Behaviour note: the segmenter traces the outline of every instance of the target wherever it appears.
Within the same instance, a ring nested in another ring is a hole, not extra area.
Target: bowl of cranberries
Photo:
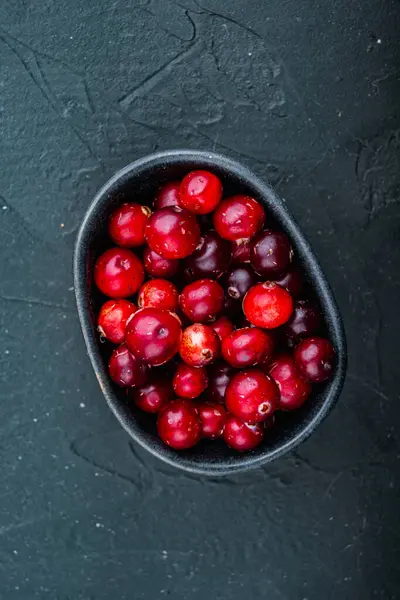
[[[74,278],[78,311],[89,357],[109,407],[134,441],[165,462],[194,473],[209,475],[224,475],[260,466],[291,450],[312,433],[338,399],[345,377],[347,353],[342,321],[331,290],[311,248],[283,203],[269,186],[241,164],[219,154],[184,150],[159,153],[140,159],[116,174],[96,195],[85,216],[77,238],[74,260]]]

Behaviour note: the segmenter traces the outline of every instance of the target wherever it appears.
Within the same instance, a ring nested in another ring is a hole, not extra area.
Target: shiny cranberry
[[[125,203],[116,209],[112,214],[109,221],[108,228],[109,234],[111,238],[117,245],[127,247],[136,247],[145,244],[145,237],[144,232],[149,218],[151,214],[151,210],[147,207],[136,203]]]
[[[271,376],[277,384],[280,392],[279,408],[283,410],[294,410],[300,407],[310,395],[312,387],[300,374],[293,359],[287,355],[281,355],[274,358],[270,365],[269,372]]]
[[[254,272],[250,265],[239,265],[230,270],[225,279],[224,276],[223,284],[229,296],[236,300],[242,300],[247,292],[256,282],[256,277]]]
[[[250,262],[250,250],[251,240],[252,239],[248,238],[238,240],[232,244],[232,264],[236,265],[237,264],[241,264]]]
[[[273,281],[288,291],[290,295],[294,298],[296,298],[302,293],[304,285],[304,279],[303,274],[300,268],[296,265],[291,265],[284,275],[279,276],[273,278]]]
[[[201,424],[199,416],[193,404],[188,400],[176,399],[169,403],[161,409],[158,415],[157,426],[158,435],[164,443],[173,448],[179,450],[187,449],[193,446],[200,440],[201,434]]]
[[[183,333],[179,349],[180,356],[188,364],[195,367],[199,367],[208,365],[215,361],[218,356],[220,348],[220,341],[218,336],[214,330],[209,326],[197,323],[186,328]]]
[[[100,310],[98,321],[98,330],[100,334],[114,344],[120,344],[124,341],[126,325],[129,318],[136,312],[137,308],[134,304],[124,299],[118,300],[110,300],[104,303]]]
[[[241,371],[233,376],[226,390],[225,401],[228,411],[244,421],[249,422],[260,422],[266,420],[277,409],[279,402],[279,391],[277,386],[273,379],[260,370],[254,368]]]
[[[148,274],[153,277],[173,277],[178,271],[180,264],[180,260],[167,259],[158,254],[149,248],[145,248],[143,255],[144,266]]]
[[[181,338],[181,325],[177,316],[168,311],[157,308],[150,307],[138,310],[131,318],[126,328],[125,339],[128,349],[140,359],[152,366],[158,366],[163,364],[172,358],[178,350]]]
[[[155,197],[153,205],[155,210],[171,206],[178,206],[180,196],[179,192],[180,188],[180,181],[172,181],[160,187]]]
[[[261,204],[249,196],[243,195],[238,195],[223,200],[216,209],[213,215],[213,221],[215,230],[225,239],[232,241],[240,240],[244,238],[248,238],[252,236],[263,227],[265,217],[265,213]]]
[[[125,344],[122,344],[112,352],[108,366],[111,379],[120,386],[123,387],[141,386],[145,383],[148,377],[148,367],[129,351]]]
[[[250,262],[255,271],[260,275],[268,277],[272,277],[285,271],[289,266],[292,260],[293,252],[289,239],[284,233],[270,230],[264,230],[253,237],[251,244]]]
[[[262,424],[258,423],[252,424],[244,422],[237,417],[233,415],[228,414],[225,423],[223,434],[223,438],[227,445],[233,449],[242,452],[251,450],[255,448],[263,441],[264,435],[264,428]]]
[[[233,323],[225,316],[222,316],[214,322],[210,324],[212,328],[217,334],[221,340],[232,332],[234,329]]]
[[[218,361],[207,368],[208,378],[207,396],[212,402],[224,403],[226,389],[231,378],[237,372],[229,365],[222,361]]]
[[[144,278],[144,271],[142,263],[139,259],[132,251],[122,248],[113,248],[106,251],[97,259],[94,270],[94,279],[96,285],[104,295],[114,298],[123,298],[131,296],[139,289],[143,282]]]
[[[178,207],[167,207],[155,211],[150,218],[145,231],[146,240],[151,249],[165,258],[170,259],[180,259],[189,256],[196,248],[200,240],[200,229],[195,216],[191,213]]]
[[[299,300],[295,303],[292,315],[283,328],[283,332],[286,337],[292,341],[295,342],[302,338],[309,337],[315,334],[321,326],[322,320],[321,314],[317,306],[311,302],[306,300]]]
[[[222,197],[222,185],[220,180],[212,173],[202,170],[189,172],[182,180],[180,188],[180,206],[192,212],[199,214],[207,214],[212,212],[218,205]]]
[[[158,413],[162,407],[175,398],[175,395],[169,377],[158,375],[157,379],[142,386],[128,391],[129,398],[142,410],[149,413]]]
[[[301,341],[295,350],[294,355],[295,362],[301,374],[308,380],[314,383],[320,383],[328,380],[332,377],[335,363],[335,352],[333,346],[327,339],[319,337],[311,337]]]
[[[274,346],[273,341],[268,333],[256,327],[251,327],[237,330],[228,335],[222,340],[221,347],[222,356],[228,364],[236,368],[240,368],[252,366],[267,360],[271,357]]]
[[[164,279],[152,279],[143,284],[138,293],[138,304],[139,308],[151,307],[155,307],[167,310],[174,311],[177,309],[179,302],[179,294],[175,285]]]
[[[293,310],[293,301],[289,293],[278,285],[270,282],[256,284],[248,291],[243,301],[243,311],[246,317],[251,323],[257,327],[272,329],[280,326],[287,322],[291,315]]]
[[[207,373],[204,367],[197,368],[184,363],[179,363],[175,372],[173,379],[173,386],[175,393],[178,397],[193,399],[201,395],[207,386]]]
[[[231,258],[231,244],[227,240],[223,240],[215,231],[209,231],[200,238],[200,242],[193,254],[186,258],[184,262],[184,272],[187,280],[191,281],[196,279],[205,278],[216,279],[226,272],[229,266]]]
[[[200,418],[202,430],[202,437],[211,439],[215,439],[221,437],[224,429],[226,417],[226,409],[220,404],[212,404],[207,402],[202,402],[195,405]]]
[[[180,307],[182,311],[192,322],[205,323],[213,321],[222,310],[224,302],[224,293],[220,284],[213,280],[209,279],[202,279],[186,285],[180,296],[179,301]]]

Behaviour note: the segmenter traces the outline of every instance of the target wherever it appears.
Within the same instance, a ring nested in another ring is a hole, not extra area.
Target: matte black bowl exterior
[[[328,413],[339,397],[345,378],[347,356],[345,336],[339,311],[325,277],[311,249],[285,205],[270,187],[242,165],[222,155],[199,151],[175,150],[150,155],[129,165],[117,173],[98,193],[90,205],[82,223],[76,242],[74,260],[74,278],[76,299],[81,325],[89,356],[101,388],[109,406],[117,418],[133,439],[144,448],[165,462],[193,473],[215,476],[235,473],[259,466],[281,456],[295,447],[309,436]],[[223,182],[225,195],[246,192],[260,201],[290,237],[299,259],[317,295],[324,315],[329,336],[335,347],[338,360],[332,381],[321,387],[303,407],[295,412],[278,415],[276,426],[269,432],[261,446],[248,453],[240,454],[228,448],[222,441],[212,442],[204,441],[192,449],[181,452],[166,447],[157,436],[154,417],[134,410],[127,404],[125,392],[113,384],[108,375],[107,363],[111,350],[107,344],[100,344],[96,326],[96,314],[104,299],[94,287],[92,278],[94,262],[99,254],[111,245],[107,237],[107,220],[111,211],[123,201],[136,200],[141,203],[149,202],[160,184],[173,179],[178,179],[194,168],[211,169]]]

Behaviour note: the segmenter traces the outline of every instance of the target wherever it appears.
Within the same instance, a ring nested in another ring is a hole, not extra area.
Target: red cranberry
[[[227,445],[233,449],[239,451],[248,451],[254,449],[263,441],[264,435],[264,428],[262,424],[258,423],[252,424],[243,422],[240,419],[233,415],[228,414],[225,423],[223,434],[223,438]]]
[[[290,356],[282,355],[275,358],[272,362],[270,366],[269,372],[271,376],[277,384],[280,392],[279,408],[283,410],[294,410],[300,407],[310,395],[312,387],[300,374],[293,359]]]
[[[141,386],[145,383],[148,377],[148,367],[129,351],[125,344],[122,344],[112,352],[108,367],[111,379],[120,386],[123,387]]]
[[[255,327],[236,330],[222,340],[221,347],[222,355],[226,362],[236,368],[240,368],[253,366],[263,361],[267,360],[271,357],[274,346],[273,341],[269,334],[260,329]]]
[[[222,316],[210,325],[217,334],[221,340],[228,335],[235,329],[231,321],[226,317]]]
[[[173,448],[179,450],[187,449],[193,446],[200,440],[201,434],[201,424],[199,416],[191,401],[178,399],[167,404],[159,413],[157,423],[157,428],[159,436],[164,443]]]
[[[175,285],[164,279],[153,279],[148,281],[140,288],[138,296],[138,304],[139,308],[151,307],[155,307],[167,310],[174,311],[177,309],[179,302],[179,294]]]
[[[301,341],[295,350],[294,355],[295,362],[301,374],[308,380],[314,383],[320,383],[328,380],[332,377],[335,361],[335,352],[333,346],[327,339],[319,337],[311,337]]]
[[[275,382],[261,370],[253,368],[241,371],[233,376],[226,390],[225,401],[228,411],[244,421],[251,422],[260,422],[266,420],[277,409],[279,402],[279,391]]]
[[[152,382],[149,382],[140,388],[134,389],[128,391],[129,398],[142,410],[149,413],[158,413],[162,407],[175,398],[174,392],[169,377],[158,375],[156,379]]]
[[[180,188],[180,205],[184,208],[192,212],[199,214],[206,214],[212,212],[219,203],[222,197],[222,185],[219,179],[212,173],[202,170],[189,172],[183,179]]]
[[[179,192],[180,188],[180,181],[172,181],[160,187],[155,197],[153,205],[155,210],[171,206],[178,206],[180,196]]]
[[[186,328],[183,332],[179,350],[182,359],[188,364],[195,367],[199,367],[208,365],[215,361],[219,353],[220,347],[219,337],[211,327],[197,323]]]
[[[97,259],[94,270],[94,279],[96,285],[104,295],[114,298],[122,298],[132,296],[139,289],[143,282],[144,278],[144,271],[142,263],[139,259],[132,251],[122,248],[112,248],[105,252]]]
[[[306,300],[299,300],[295,303],[293,312],[290,318],[284,326],[283,331],[284,335],[289,339],[295,342],[302,338],[312,336],[317,332],[321,325],[322,319],[321,314],[316,305]]]
[[[178,207],[167,207],[155,211],[150,218],[145,231],[146,239],[148,244],[153,251],[168,259],[178,259],[188,257],[196,248],[200,240],[200,229],[195,216],[191,213]]]
[[[148,274],[153,277],[173,277],[178,272],[180,261],[165,258],[155,252],[149,248],[145,248],[143,255],[144,266]]]
[[[172,358],[178,350],[181,338],[181,325],[177,316],[167,310],[163,310],[158,308],[149,307],[138,310],[132,317],[127,326],[125,337],[126,344],[129,350],[133,353],[140,359],[152,366],[158,366],[163,364]]]
[[[236,300],[242,300],[247,292],[256,282],[255,274],[252,268],[248,265],[239,265],[230,270],[223,282],[224,287],[227,291],[227,294]]]
[[[294,298],[298,297],[302,293],[304,284],[303,274],[299,267],[295,265],[291,265],[284,275],[278,277],[274,277],[273,281],[285,289]]]
[[[202,278],[207,278],[216,279],[226,272],[229,266],[231,258],[231,244],[227,240],[223,240],[215,231],[209,231],[200,238],[200,242],[194,253],[185,259],[184,264],[184,271],[186,278],[190,281]]]
[[[252,236],[263,227],[265,217],[265,213],[261,204],[249,196],[243,195],[236,195],[222,201],[215,210],[213,217],[214,228],[218,232],[220,236],[231,241],[235,241],[244,238],[248,238]]]
[[[236,372],[231,366],[222,361],[218,361],[208,367],[207,371],[208,373],[208,381],[207,396],[212,402],[224,403],[226,389],[231,378]]]
[[[213,404],[204,402],[195,405],[200,418],[202,430],[202,437],[212,439],[218,438],[222,436],[226,418],[226,409],[220,404]]]
[[[112,214],[110,218],[108,228],[110,237],[117,245],[127,247],[135,247],[143,245],[145,241],[144,231],[151,213],[149,208],[136,203],[125,203],[116,209]]]
[[[98,330],[106,339],[115,344],[120,344],[124,341],[126,325],[127,321],[137,310],[136,306],[132,303],[123,299],[118,300],[110,300],[104,303],[100,310],[98,321]]]
[[[202,279],[187,285],[183,290],[180,296],[179,301],[182,312],[193,322],[202,323],[210,322],[214,320],[218,314],[222,311],[224,302],[224,293],[220,284],[213,280],[209,279]]]
[[[247,238],[238,240],[232,244],[232,264],[241,264],[250,262],[250,249],[251,239]]]
[[[289,293],[278,285],[270,282],[256,284],[248,291],[243,301],[243,311],[247,319],[254,325],[258,327],[270,329],[278,327],[284,324],[291,316],[293,309],[293,301]]]
[[[173,378],[173,387],[176,395],[180,397],[192,399],[200,396],[207,386],[207,373],[205,367],[196,368],[185,363],[179,363]]]
[[[284,233],[268,230],[264,230],[256,235],[252,240],[251,245],[250,261],[253,268],[259,275],[271,277],[283,272],[288,268],[292,260],[293,252],[289,239]]]

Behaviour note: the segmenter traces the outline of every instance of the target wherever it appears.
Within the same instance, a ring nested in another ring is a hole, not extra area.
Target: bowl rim
[[[343,323],[335,298],[324,273],[312,249],[283,200],[279,197],[270,185],[261,179],[247,167],[223,154],[207,151],[184,149],[176,149],[152,153],[134,161],[118,171],[101,187],[90,203],[80,226],[75,243],[73,263],[74,288],[79,319],[89,358],[101,389],[108,405],[118,420],[134,441],[153,455],[169,465],[197,475],[220,476],[236,473],[258,467],[282,456],[293,449],[308,438],[330,411],[338,399],[344,383],[347,365],[347,348]],[[288,440],[272,450],[267,449],[257,457],[251,453],[239,454],[234,464],[215,463],[203,464],[192,462],[190,456],[180,453],[172,458],[171,449],[159,450],[139,437],[129,426],[118,409],[112,384],[105,370],[89,317],[89,304],[85,286],[85,269],[87,253],[86,241],[92,221],[102,206],[107,204],[110,192],[129,177],[133,172],[140,173],[161,165],[183,164],[201,162],[203,168],[219,167],[239,178],[243,183],[256,189],[265,206],[283,224],[286,231],[307,263],[307,273],[314,285],[318,286],[318,297],[323,300],[323,308],[324,318],[330,322],[330,331],[337,354],[337,362],[334,377],[318,411]]]

